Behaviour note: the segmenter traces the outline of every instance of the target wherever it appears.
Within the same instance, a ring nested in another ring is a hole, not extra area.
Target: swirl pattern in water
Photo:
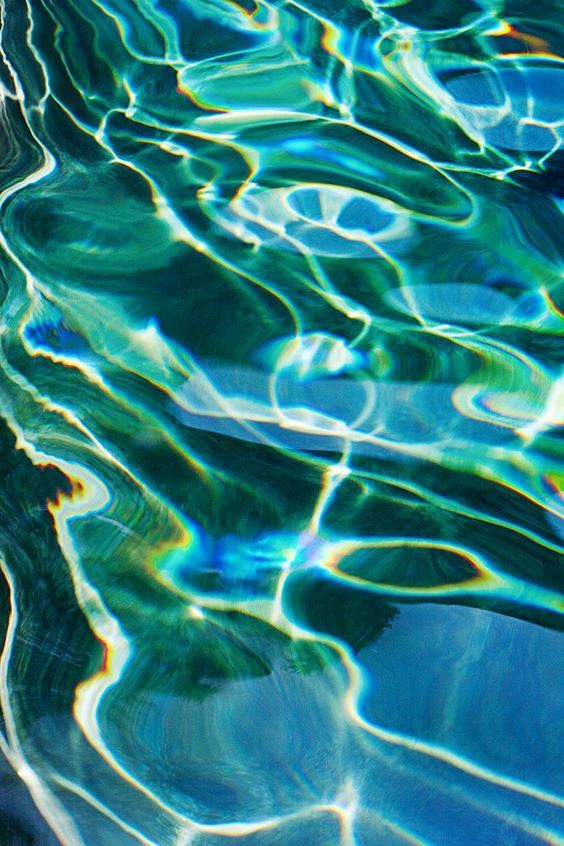
[[[0,333],[0,599],[3,648],[0,661],[0,843],[71,846],[350,846],[552,844],[564,843],[563,618],[562,318],[564,22],[560,0],[224,0],[1,0]]]

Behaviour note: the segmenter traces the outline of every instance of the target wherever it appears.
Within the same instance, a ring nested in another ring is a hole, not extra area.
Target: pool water
[[[247,846],[528,846],[564,843],[563,454],[563,386],[564,20],[559,0],[342,0],[1,0],[0,345],[0,846]]]

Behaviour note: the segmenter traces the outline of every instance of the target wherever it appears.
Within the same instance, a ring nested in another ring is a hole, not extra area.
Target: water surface
[[[0,219],[0,614],[3,648],[0,664],[0,842],[9,846],[217,846],[334,846],[564,843],[562,587],[562,391],[563,15],[558,0],[449,0],[370,2],[227,0],[2,0]]]

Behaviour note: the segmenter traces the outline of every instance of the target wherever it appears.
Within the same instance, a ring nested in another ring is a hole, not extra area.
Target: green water
[[[562,586],[562,402],[563,10],[557,0],[367,2],[227,0],[3,0],[1,33],[0,296],[0,619],[4,646],[0,662],[0,846],[213,846],[239,842],[252,846],[448,846],[564,843]]]

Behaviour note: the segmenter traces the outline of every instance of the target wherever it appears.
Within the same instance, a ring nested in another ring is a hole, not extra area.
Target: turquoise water
[[[0,220],[0,710],[0,846],[229,846],[367,846],[564,843],[563,628],[562,318],[564,14],[559,0],[388,0],[287,0],[2,0]]]

